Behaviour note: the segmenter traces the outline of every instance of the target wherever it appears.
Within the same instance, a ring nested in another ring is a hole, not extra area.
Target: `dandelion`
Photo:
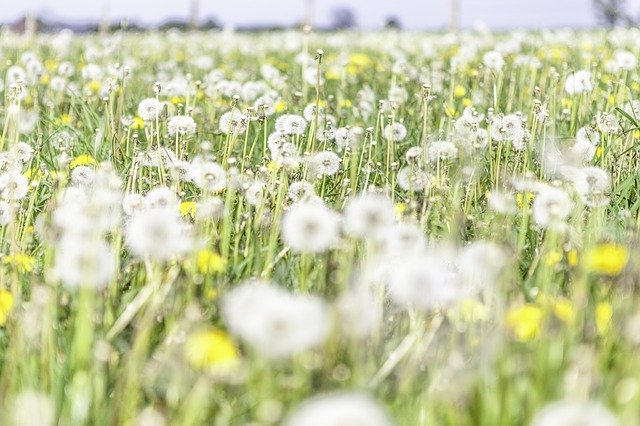
[[[393,205],[391,201],[388,197],[379,194],[371,193],[365,193],[349,200],[345,208],[344,215],[344,227],[347,233],[359,237],[370,238],[379,234],[385,230],[387,226],[393,222],[395,214]]]
[[[456,159],[458,155],[458,150],[456,146],[452,142],[446,141],[434,141],[429,144],[428,149],[428,156],[429,162],[434,163],[440,162],[444,163],[452,161]]]
[[[195,122],[192,117],[188,116],[174,116],[169,120],[167,128],[169,136],[173,136],[177,135],[184,136],[190,136],[196,133],[197,126]]]
[[[137,112],[139,117],[140,117],[146,122],[153,122],[157,119],[160,114],[162,109],[162,105],[157,99],[153,98],[149,98],[141,101],[138,106]]]
[[[239,352],[236,346],[226,333],[214,329],[212,330],[204,330],[195,332],[188,336],[185,346],[185,356],[190,365],[197,369],[216,372],[232,369],[238,365],[239,361]]]
[[[385,126],[384,131],[384,136],[386,140],[397,142],[401,142],[406,138],[407,134],[407,129],[402,123],[396,122]]]
[[[282,237],[285,242],[294,252],[311,253],[321,252],[330,248],[337,243],[340,233],[339,220],[339,216],[334,212],[322,204],[314,203],[303,202],[293,205],[285,215],[282,224]]]
[[[145,259],[165,261],[177,256],[181,256],[189,252],[192,248],[193,239],[190,228],[180,220],[175,210],[164,208],[153,208],[135,213],[129,220],[125,229],[125,241],[132,254]]]
[[[392,422],[383,408],[379,406],[377,402],[368,395],[359,393],[339,393],[314,398],[306,401],[285,421],[285,426],[330,426],[353,425],[382,426],[392,426]]]
[[[570,95],[578,95],[591,92],[595,88],[592,78],[591,72],[585,70],[581,70],[572,73],[567,76],[565,82],[565,92]]]
[[[573,208],[573,204],[568,194],[561,189],[552,187],[546,187],[540,191],[534,200],[533,205],[533,214],[535,222],[542,227],[556,227],[562,224],[570,214]]]
[[[225,189],[227,182],[227,175],[224,169],[218,163],[203,161],[194,161],[190,170],[191,176],[195,184],[200,188],[212,193],[216,193]]]
[[[14,304],[14,299],[12,293],[4,289],[0,289],[0,327],[5,325]]]
[[[541,332],[544,316],[542,308],[533,304],[527,304],[509,310],[506,315],[506,324],[513,333],[517,340],[523,342],[528,342],[538,337]]]
[[[623,246],[616,244],[600,244],[586,252],[583,260],[586,268],[591,272],[604,275],[613,276],[619,275],[625,268],[628,262],[629,256],[628,250]]]
[[[272,284],[263,282],[247,282],[236,287],[224,298],[222,312],[230,331],[251,345],[259,354],[269,358],[287,358],[316,346],[323,342],[328,332],[329,320],[327,307],[318,297],[307,295],[293,295]]]
[[[0,174],[0,196],[6,200],[13,201],[17,201],[26,197],[28,192],[28,179],[21,174],[16,172],[7,172],[9,173]]]
[[[24,253],[16,253],[9,255],[5,256],[2,260],[3,264],[12,266],[17,270],[23,273],[33,272],[36,262],[34,258]]]
[[[619,424],[617,420],[604,406],[597,402],[560,401],[549,404],[536,414],[532,422],[532,426],[554,426],[573,425],[596,426],[616,426]]]
[[[200,274],[207,275],[225,271],[226,267],[226,260],[220,256],[217,252],[211,250],[205,249],[197,252],[196,259],[196,265],[197,269]]]
[[[9,420],[13,426],[52,426],[56,423],[55,412],[55,407],[52,399],[48,396],[35,390],[29,389],[24,389],[12,399],[9,412]]]
[[[341,160],[338,155],[330,151],[324,151],[314,155],[309,162],[309,169],[312,174],[322,176],[333,176],[340,170]]]

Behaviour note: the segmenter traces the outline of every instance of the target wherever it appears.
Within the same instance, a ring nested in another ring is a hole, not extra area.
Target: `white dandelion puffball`
[[[176,210],[167,208],[152,208],[133,214],[125,228],[125,242],[131,253],[141,258],[160,261],[165,261],[177,256],[181,256],[192,250],[193,240],[190,227],[178,217]]]
[[[116,267],[115,258],[113,251],[107,243],[100,241],[84,241],[69,237],[63,240],[57,247],[55,263],[54,268],[60,281],[68,287],[73,288],[84,286],[98,288],[104,288],[114,276]]]
[[[309,169],[312,174],[322,176],[333,176],[340,170],[341,160],[339,156],[333,152],[329,151],[323,151],[312,156],[309,162]]]
[[[313,398],[304,402],[285,422],[285,426],[344,426],[348,425],[359,426],[392,426],[392,422],[385,410],[369,395],[360,393],[339,393]]]
[[[430,143],[428,147],[428,159],[430,163],[447,162],[452,161],[456,159],[458,155],[458,150],[454,143],[447,141],[442,140],[440,141],[435,141]]]
[[[401,123],[396,122],[392,124],[385,126],[384,131],[384,135],[385,139],[389,141],[400,142],[406,138],[407,134],[407,130],[405,126]]]
[[[462,290],[457,275],[448,264],[446,257],[435,253],[419,253],[398,260],[389,266],[391,271],[388,275],[387,284],[390,298],[397,304],[408,309],[417,309],[427,311],[443,306],[447,306],[467,295]]]
[[[344,211],[344,223],[345,231],[349,234],[358,237],[373,237],[381,233],[388,226],[393,223],[395,215],[394,206],[391,199],[381,194],[371,193],[364,193],[358,196],[353,197],[348,201]]]
[[[155,98],[148,98],[143,100],[139,103],[137,112],[139,117],[146,122],[152,122],[156,120],[162,110],[162,104]]]
[[[283,218],[282,229],[282,237],[285,242],[294,252],[309,253],[314,253],[321,252],[330,248],[337,242],[340,236],[340,219],[339,215],[322,204],[309,202],[301,202],[293,205]]]
[[[553,187],[545,187],[539,191],[534,200],[532,209],[535,222],[542,227],[547,227],[562,224],[570,214],[573,208],[573,203],[570,197],[564,190]]]
[[[504,56],[500,52],[494,51],[490,51],[485,53],[483,57],[483,64],[489,69],[493,71],[501,71],[505,64]]]
[[[548,405],[536,414],[532,422],[532,426],[565,426],[570,425],[593,426],[617,426],[619,423],[615,416],[601,404],[597,402],[586,402],[560,401]]]
[[[236,287],[222,300],[222,315],[231,333],[246,341],[260,355],[272,359],[287,358],[319,345],[323,342],[329,330],[329,314],[324,302],[317,296],[292,294],[273,284],[260,281],[248,281]]]
[[[193,161],[190,168],[190,174],[193,181],[200,189],[213,193],[220,192],[226,187],[227,181],[227,175],[224,169],[218,163],[206,161]]]
[[[34,390],[24,390],[12,399],[10,409],[11,419],[16,426],[53,426],[55,419],[55,408],[52,399],[48,396]]]
[[[170,136],[174,136],[178,135],[183,136],[189,136],[195,134],[197,127],[195,122],[193,118],[189,116],[174,116],[169,120],[167,128],[168,128],[168,133]]]
[[[10,201],[17,201],[23,199],[28,194],[28,179],[20,173],[16,171],[17,172],[9,171],[11,172],[4,173],[0,175],[0,197]]]
[[[591,92],[595,87],[592,79],[592,75],[590,71],[586,70],[581,70],[570,74],[566,77],[565,84],[565,90],[567,94],[572,95],[577,95]]]

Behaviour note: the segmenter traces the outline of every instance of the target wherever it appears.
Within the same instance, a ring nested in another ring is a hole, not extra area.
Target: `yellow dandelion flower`
[[[131,126],[131,129],[138,130],[143,129],[145,126],[144,120],[140,117],[139,116],[135,116],[134,118],[134,122]]]
[[[623,246],[615,244],[601,244],[589,250],[584,256],[584,262],[588,271],[599,274],[611,276],[618,276],[625,268],[629,258],[629,251]]]
[[[575,311],[572,304],[568,299],[562,298],[558,298],[552,301],[552,307],[554,315],[559,319],[565,323],[570,324],[574,321],[575,317]]]
[[[521,210],[525,204],[530,205],[531,201],[535,198],[535,194],[533,193],[528,192],[524,194],[520,193],[516,194],[516,201],[517,205]]]
[[[455,85],[454,91],[453,93],[455,98],[460,99],[458,98],[462,98],[467,94],[467,90],[461,85],[457,85],[456,87]]]
[[[339,72],[332,68],[333,69],[329,69],[326,73],[325,76],[327,80],[338,80],[340,79],[340,75]]]
[[[72,116],[69,114],[65,114],[67,113],[60,115],[60,123],[67,126],[71,124],[72,122]]]
[[[16,253],[11,255],[5,256],[3,259],[3,264],[11,266],[18,270],[19,272],[26,273],[33,271],[35,264],[35,260],[33,257],[23,253]]]
[[[279,112],[283,112],[286,108],[286,104],[285,102],[281,100],[282,101],[277,102],[275,106],[276,112],[281,113]]]
[[[87,154],[83,155],[80,155],[70,162],[69,167],[72,169],[78,166],[97,166],[98,164],[97,160],[92,156]]]
[[[577,266],[578,262],[578,253],[576,249],[571,249],[567,254],[567,262],[569,266],[573,267]]]
[[[352,105],[352,101],[348,99],[347,99],[340,101],[338,105],[341,108],[350,108]]]
[[[50,75],[45,73],[46,74],[42,74],[39,80],[40,83],[45,86],[49,84],[50,80]]]
[[[214,251],[205,249],[201,250],[197,253],[196,264],[197,269],[200,274],[212,274],[217,272],[221,272],[225,271],[227,261]]]
[[[227,334],[219,330],[205,330],[193,333],[187,339],[185,346],[185,356],[188,362],[195,368],[200,369],[215,370],[232,368],[238,364],[239,360],[239,352],[237,347]]]
[[[14,301],[13,295],[10,292],[0,288],[0,326],[4,326],[9,315],[13,307]]]
[[[512,332],[518,341],[525,342],[533,340],[540,334],[543,320],[543,311],[539,306],[532,304],[526,304],[522,306],[513,308],[508,311],[506,317],[506,325]]]
[[[596,307],[596,324],[597,330],[600,335],[604,335],[610,330],[611,326],[612,318],[613,314],[613,310],[611,306],[608,302],[599,302]]]
[[[546,257],[545,262],[548,266],[554,266],[558,264],[562,261],[563,257],[563,252],[559,250],[553,250],[549,252],[548,252]]]
[[[192,218],[195,218],[196,210],[197,210],[197,206],[196,202],[190,201],[184,201],[180,203],[179,208],[179,212],[182,217],[186,217],[188,216]]]
[[[465,107],[471,106],[473,102],[472,99],[468,98],[464,98],[462,101],[462,105]]]
[[[397,215],[401,215],[406,211],[407,207],[406,203],[400,202],[396,203],[395,202],[394,208],[395,212]]]

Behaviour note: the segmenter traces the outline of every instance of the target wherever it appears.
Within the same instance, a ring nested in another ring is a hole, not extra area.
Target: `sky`
[[[365,28],[379,28],[388,16],[395,15],[406,29],[432,29],[445,27],[449,21],[449,0],[198,0],[200,18],[214,17],[223,24],[240,26],[249,25],[292,24],[301,21],[305,14],[307,2],[313,2],[314,19],[315,25],[325,25],[331,22],[331,11],[339,7],[347,7],[355,12],[358,24]],[[191,0],[0,0],[0,22],[10,22],[29,12],[52,19],[58,19],[76,22],[97,21],[106,14],[111,21],[126,17],[133,21],[149,24],[159,23],[169,18],[188,18]],[[596,25],[597,21],[592,6],[592,0],[460,0],[462,27],[473,27],[481,22],[490,28],[499,29],[549,27],[587,27]],[[640,12],[640,0],[629,0],[630,6]]]

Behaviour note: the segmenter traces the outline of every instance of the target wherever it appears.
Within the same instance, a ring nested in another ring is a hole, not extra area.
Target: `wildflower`
[[[355,393],[337,393],[314,398],[306,401],[284,422],[285,426],[331,426],[354,425],[381,426],[391,426],[392,422],[383,408],[367,394]]]
[[[428,311],[441,306],[447,306],[458,300],[462,299],[466,294],[462,287],[458,277],[448,264],[446,257],[441,254],[433,252],[428,254],[418,254],[398,259],[388,266],[392,270],[387,279],[387,287],[392,300],[403,307]]]
[[[309,164],[310,172],[316,175],[323,176],[332,176],[336,174],[340,169],[341,161],[340,157],[336,154],[330,151],[324,151],[316,154],[311,158]]]
[[[0,196],[5,199],[11,201],[17,201],[23,199],[27,195],[29,186],[28,185],[28,179],[18,172],[7,172],[9,173],[0,174]]]
[[[0,326],[4,326],[11,311],[14,303],[14,299],[12,293],[4,289],[0,289]]]
[[[366,193],[350,199],[345,208],[345,228],[346,232],[352,235],[365,238],[375,236],[384,230],[386,226],[392,223],[395,215],[393,204],[389,198],[380,194],[370,193]]]
[[[629,252],[625,247],[617,244],[600,244],[585,253],[584,258],[585,267],[590,271],[599,274],[611,276],[618,276],[625,268],[629,258]]]
[[[397,183],[400,188],[406,191],[417,192],[421,192],[426,190],[433,186],[434,182],[433,178],[428,173],[416,166],[406,166],[399,171],[397,177]]]
[[[5,226],[9,224],[13,221],[14,217],[14,210],[10,204],[6,201],[0,200],[0,226]]]
[[[195,332],[189,335],[185,344],[185,356],[188,362],[195,368],[203,370],[217,371],[224,370],[235,367],[239,361],[239,352],[236,346],[229,336],[222,331],[213,329],[214,330],[204,330]]]
[[[184,201],[179,204],[179,209],[178,207],[179,212],[182,217],[189,217],[193,219],[195,218],[197,209],[197,203],[193,201]]]
[[[8,415],[10,424],[24,426],[52,426],[57,422],[55,416],[55,407],[53,401],[49,396],[32,389],[25,389],[12,399]]]
[[[226,187],[227,177],[225,170],[218,164],[213,162],[197,160],[199,161],[193,160],[190,171],[193,182],[200,188],[209,192],[214,193],[222,191]]]
[[[236,135],[245,132],[248,120],[245,114],[236,108],[226,112],[220,117],[219,122],[219,130],[225,134]]]
[[[12,266],[22,273],[32,272],[34,268],[35,264],[35,259],[31,256],[24,253],[17,253],[10,255],[3,257],[3,264]]]
[[[618,422],[614,416],[603,406],[597,402],[559,401],[546,406],[536,414],[532,422],[532,426],[561,426],[572,425],[595,426],[617,426]]]
[[[302,135],[306,132],[307,122],[304,117],[298,115],[290,114],[286,114],[281,116],[276,119],[275,126],[276,130],[284,134],[289,135]]]
[[[542,227],[552,227],[560,225],[570,214],[573,208],[573,204],[568,194],[561,189],[552,187],[546,187],[540,191],[534,200],[533,205],[533,212],[534,220]]]
[[[565,84],[565,91],[570,95],[577,95],[590,92],[595,88],[594,84],[592,80],[592,76],[590,71],[585,70],[581,70],[570,74],[566,77]]]
[[[125,229],[125,242],[133,254],[142,258],[161,261],[166,261],[173,257],[183,255],[190,251],[192,247],[193,237],[191,231],[187,224],[181,221],[175,210],[164,208],[154,208],[138,212],[131,217]]]
[[[384,131],[384,136],[386,140],[397,142],[401,142],[406,138],[407,134],[407,129],[402,123],[396,122],[385,126]]]
[[[542,327],[543,317],[543,311],[539,306],[532,304],[526,304],[519,307],[513,308],[508,311],[506,317],[506,324],[511,330],[518,341],[527,342],[532,340],[539,336]]]
[[[568,300],[564,298],[557,298],[552,301],[552,306],[553,312],[556,317],[562,321],[567,324],[572,324],[575,318],[575,310],[572,303]]]
[[[456,159],[458,155],[458,150],[456,146],[452,142],[446,141],[436,141],[430,143],[428,147],[428,156],[429,162],[434,163],[443,162],[445,163]]]
[[[222,307],[222,315],[231,332],[247,342],[260,354],[268,358],[287,358],[318,345],[323,342],[329,330],[329,318],[328,311],[323,301],[315,296],[289,293],[271,283],[250,281],[235,287],[224,299]]]
[[[314,188],[312,184],[306,181],[297,181],[291,183],[288,188],[287,195],[290,200],[295,203],[299,201],[308,200],[312,198],[317,196]]]
[[[604,335],[610,330],[612,321],[613,314],[613,310],[611,304],[607,302],[599,302],[596,307],[595,313],[596,325],[597,330],[600,335]]]
[[[139,103],[137,112],[139,117],[146,122],[152,122],[156,120],[161,112],[162,108],[162,104],[158,100],[154,98],[145,99]]]
[[[78,240],[68,237],[59,244],[57,249],[54,269],[62,283],[71,288],[76,288],[80,286],[86,286],[100,289],[105,287],[115,274],[115,256],[111,248],[107,243],[100,241]]]
[[[224,272],[226,268],[226,260],[220,256],[217,252],[211,250],[206,249],[198,251],[196,259],[196,263],[197,269],[200,274],[206,275],[215,273],[220,272]]]
[[[290,246],[293,251],[298,252],[310,253],[321,252],[328,249],[337,242],[339,235],[339,216],[323,204],[317,203],[302,202],[293,205],[289,211],[285,214],[282,225],[282,237],[286,244]]]
[[[195,122],[192,117],[188,116],[173,116],[169,121],[167,127],[169,136],[173,136],[177,135],[184,136],[189,136],[195,134],[197,126]]]
[[[94,157],[90,155],[84,154],[85,155],[80,155],[72,160],[69,164],[69,168],[73,169],[80,166],[91,166],[96,167],[98,166],[98,162]]]
[[[490,51],[484,54],[483,61],[484,65],[488,68],[493,71],[500,71],[504,67],[505,63],[504,59],[501,53],[496,51]]]

